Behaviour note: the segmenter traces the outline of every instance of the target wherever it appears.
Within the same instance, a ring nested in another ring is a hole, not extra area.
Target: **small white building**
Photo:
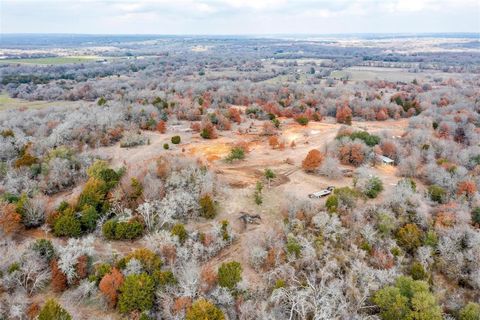
[[[382,162],[383,164],[394,165],[394,160],[388,157],[381,155],[377,155],[378,160]]]

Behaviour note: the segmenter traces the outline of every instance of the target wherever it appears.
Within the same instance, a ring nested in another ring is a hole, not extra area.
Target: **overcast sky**
[[[480,32],[480,0],[284,0],[75,0],[0,0],[0,27],[2,33],[84,33],[107,34],[309,34],[355,33],[410,33],[433,32]]]

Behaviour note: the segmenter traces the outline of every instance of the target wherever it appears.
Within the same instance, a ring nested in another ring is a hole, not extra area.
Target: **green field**
[[[100,57],[92,56],[74,56],[70,57],[64,56],[66,57],[58,57],[36,58],[14,59],[4,59],[0,60],[0,64],[4,63],[9,64],[36,64],[41,65],[62,64],[81,63],[88,62],[92,62],[96,60],[100,59]]]
[[[53,106],[67,106],[65,105],[72,106],[77,105],[82,102],[68,101],[30,101],[22,99],[11,98],[7,93],[3,92],[0,95],[0,111],[11,109],[27,108],[28,109],[36,109]]]

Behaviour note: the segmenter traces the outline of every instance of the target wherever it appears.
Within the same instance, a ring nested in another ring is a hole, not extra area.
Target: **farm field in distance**
[[[63,64],[78,63],[82,63],[94,61],[99,59],[99,57],[91,56],[67,56],[65,57],[59,56],[57,57],[35,58],[30,58],[8,59],[0,59],[0,63],[11,64],[24,64],[47,65],[54,65]]]
[[[68,105],[78,105],[78,102],[66,101],[31,101],[20,99],[13,98],[9,97],[7,93],[0,93],[0,109],[1,111],[9,109],[15,109],[22,108],[28,109],[30,108],[35,109],[47,107],[53,107],[63,105],[61,106]]]
[[[269,36],[42,35],[18,34],[0,43],[0,51],[13,58],[0,60],[0,288],[0,319],[165,319],[169,320],[284,319],[396,319],[467,320],[480,318],[480,51],[472,34],[441,34],[410,37],[397,35]]]

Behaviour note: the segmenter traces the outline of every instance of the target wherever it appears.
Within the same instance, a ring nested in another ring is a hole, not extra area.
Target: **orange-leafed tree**
[[[305,158],[302,163],[302,168],[307,172],[312,172],[316,170],[321,164],[324,158],[323,154],[318,150],[316,149],[311,149]]]
[[[339,154],[339,158],[342,164],[357,166],[359,166],[364,162],[365,156],[363,150],[362,145],[357,143],[353,143],[351,144],[347,144],[341,147],[340,148],[338,152]]]
[[[230,107],[228,110],[229,119],[237,123],[238,124],[240,124],[242,120],[241,115],[239,109],[234,107]]]
[[[124,281],[124,278],[121,272],[117,268],[113,268],[110,273],[106,274],[99,283],[99,287],[100,291],[104,294],[107,299],[109,306],[113,308],[115,307],[117,302],[119,290]]]
[[[67,277],[59,267],[58,262],[55,258],[51,263],[51,269],[52,285],[53,291],[60,293],[61,292],[65,291],[67,288]]]
[[[268,141],[271,148],[274,149],[278,148],[279,146],[279,140],[277,136],[271,136]]]
[[[460,181],[457,187],[457,195],[465,195],[468,197],[470,197],[474,195],[477,190],[475,183],[471,181],[462,181],[461,183]]]
[[[172,310],[174,314],[178,314],[182,312],[184,312],[190,308],[192,304],[192,298],[190,297],[183,296],[176,298],[172,307]]]
[[[337,108],[336,115],[336,121],[339,123],[343,123],[349,125],[351,125],[352,119],[352,111],[347,102],[342,106]]]
[[[21,216],[16,211],[16,207],[14,204],[6,203],[0,203],[0,226],[2,230],[3,230],[5,234],[9,234],[17,232],[21,227]]]
[[[201,290],[205,293],[209,292],[210,291],[214,288],[217,283],[218,280],[216,272],[209,266],[206,266],[202,269],[201,274],[201,282],[202,282],[201,286]]]
[[[386,140],[388,141],[383,141],[380,146],[383,155],[384,155],[390,158],[395,159],[397,155],[397,148],[394,142],[390,141]]]
[[[379,121],[384,121],[388,119],[388,116],[384,109],[379,110],[376,114],[376,120]]]
[[[86,278],[88,275],[88,267],[89,259],[87,255],[83,255],[78,258],[76,266],[76,272],[78,280]]]
[[[156,130],[161,133],[165,133],[167,129],[166,122],[162,120],[158,121],[158,122],[156,126]]]

